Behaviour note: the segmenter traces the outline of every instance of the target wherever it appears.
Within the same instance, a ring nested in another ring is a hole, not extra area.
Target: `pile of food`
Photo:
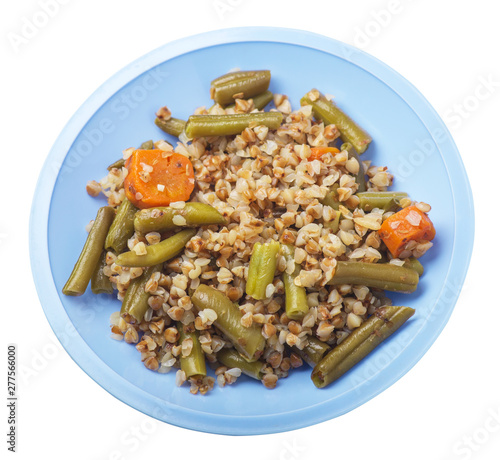
[[[164,140],[146,142],[139,148],[128,148],[100,182],[90,181],[86,189],[91,196],[105,195],[109,204],[98,211],[79,259],[62,293],[81,296],[90,282],[94,294],[117,292],[122,308],[111,316],[112,337],[135,345],[146,368],[163,373],[177,367],[176,384],[189,383],[191,393],[205,393],[217,385],[233,384],[242,373],[259,380],[268,388],[274,388],[278,380],[305,363],[313,367],[311,378],[319,389],[340,377],[415,313],[410,307],[393,306],[383,291],[414,292],[424,269],[417,259],[430,248],[436,231],[428,216],[429,204],[413,201],[403,192],[388,191],[394,178],[385,167],[359,160],[371,143],[371,137],[355,123],[328,97],[313,88],[301,100],[301,108],[293,112],[287,96],[269,92],[270,71],[235,71],[213,80],[211,86],[212,108],[199,107],[187,122],[173,117],[166,106],[157,111],[156,125],[179,140],[176,147]],[[215,378],[207,374],[207,365],[215,370]],[[273,101],[275,109],[262,110]]]

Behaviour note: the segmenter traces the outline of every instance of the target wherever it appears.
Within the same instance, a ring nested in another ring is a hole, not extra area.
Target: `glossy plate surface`
[[[68,123],[52,148],[40,176],[32,208],[30,232],[31,264],[40,300],[52,328],[68,352],[87,374],[114,396],[140,411],[174,425],[207,432],[238,435],[270,433],[296,429],[336,417],[353,409],[387,388],[413,367],[435,340],[450,316],[464,280],[472,250],[474,227],[472,196],[460,156],[443,122],[419,92],[401,76],[371,56],[332,39],[302,31],[271,28],[242,28],[212,32],[169,43],[134,62],[107,81],[89,98]],[[155,110],[166,104],[178,118],[187,118],[197,106],[210,105],[209,84],[212,79],[236,67],[244,69],[270,69],[272,73],[271,91],[289,95],[294,108],[298,108],[300,97],[313,87],[333,95],[338,104],[373,136],[374,142],[363,157],[378,165],[387,165],[396,178],[393,189],[408,192],[413,198],[432,204],[431,217],[437,229],[436,245],[422,260],[426,270],[416,293],[409,295],[391,295],[395,305],[408,305],[418,311],[407,324],[366,359],[328,388],[319,391],[312,385],[308,366],[295,371],[272,392],[257,382],[243,377],[234,385],[221,389],[217,387],[205,397],[191,395],[186,387],[175,387],[175,373],[162,375],[146,370],[135,347],[110,339],[109,316],[121,306],[112,296],[95,296],[90,291],[78,298],[65,297],[60,293],[86,238],[85,226],[104,202],[86,195],[86,181],[105,177],[107,165],[119,158],[124,148],[140,145],[144,140],[165,138],[153,122]]]

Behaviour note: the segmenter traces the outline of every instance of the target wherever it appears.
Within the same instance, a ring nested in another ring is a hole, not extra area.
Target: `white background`
[[[196,1],[64,0],[48,22],[27,35],[26,22],[38,17],[43,0],[3,1],[0,13],[2,67],[0,72],[1,168],[0,266],[3,354],[9,341],[19,344],[19,363],[26,372],[19,383],[19,414],[18,458],[34,459],[42,455],[57,459],[203,458],[276,459],[367,458],[407,459],[494,459],[500,451],[500,388],[498,332],[499,312],[497,249],[491,250],[498,238],[498,189],[493,189],[498,176],[500,87],[500,28],[498,24],[500,8],[495,0],[464,1],[460,0],[294,1],[244,0]],[[193,432],[158,422],[121,403],[92,381],[72,360],[54,338],[37,297],[30,271],[28,245],[28,215],[37,177],[51,146],[71,115],[99,85],[131,61],[169,41],[208,30],[251,25],[281,26],[309,30],[356,45],[385,62],[413,83],[446,121],[461,152],[473,188],[476,210],[476,232],[475,249],[465,286],[449,323],[427,354],[406,376],[376,398],[344,416],[318,425],[288,433],[253,437],[227,437]],[[2,459],[7,446],[4,440],[7,426],[4,408],[0,422]],[[5,394],[6,384],[1,384],[0,396]],[[0,370],[5,375],[6,359]]]

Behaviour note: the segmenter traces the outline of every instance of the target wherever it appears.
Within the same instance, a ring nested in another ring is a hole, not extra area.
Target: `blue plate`
[[[31,265],[40,300],[52,328],[68,352],[87,374],[114,396],[146,414],[174,425],[207,432],[237,435],[272,433],[300,428],[342,415],[367,401],[391,385],[412,368],[436,339],[451,314],[465,277],[473,244],[474,222],[472,196],[461,158],[445,125],[423,96],[399,74],[367,54],[329,38],[298,30],[253,27],[215,31],[169,43],[134,62],[107,81],[89,98],[68,123],[54,145],[41,172],[32,207],[30,234]],[[112,296],[87,294],[77,298],[64,297],[60,292],[86,239],[85,226],[105,201],[87,196],[85,189],[86,181],[103,177],[109,164],[120,157],[122,149],[165,136],[153,123],[154,112],[166,103],[175,115],[185,119],[200,105],[210,105],[209,81],[235,67],[246,69],[266,68],[272,71],[271,91],[288,94],[294,108],[298,108],[300,97],[313,87],[334,95],[339,105],[373,136],[374,142],[364,157],[379,165],[387,165],[396,178],[393,189],[408,192],[412,197],[432,204],[431,216],[437,230],[435,245],[422,261],[426,271],[415,294],[392,296],[394,303],[413,307],[418,312],[408,323],[366,359],[328,388],[317,390],[310,380],[310,369],[305,366],[279,382],[278,388],[269,392],[258,382],[242,377],[235,385],[222,389],[216,388],[205,397],[191,395],[186,387],[176,388],[173,373],[162,375],[146,370],[135,347],[110,339],[109,316],[121,306]]]

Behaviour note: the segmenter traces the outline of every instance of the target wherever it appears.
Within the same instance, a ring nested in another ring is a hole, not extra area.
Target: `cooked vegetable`
[[[408,268],[412,269],[416,271],[420,277],[422,276],[424,272],[424,268],[423,266],[418,259],[414,257],[409,257],[411,258],[406,259],[404,263],[404,266]]]
[[[312,336],[308,338],[308,342],[306,346],[301,350],[295,347],[294,349],[302,358],[308,365],[314,368],[321,360],[325,354],[331,350],[331,347],[327,344]]]
[[[309,158],[308,157],[308,161],[312,161],[316,159],[319,161],[324,154],[329,153],[335,154],[340,152],[340,150],[334,147],[314,147],[312,148],[311,149],[311,154]]]
[[[167,120],[162,119],[158,117],[155,120],[155,124],[162,130],[166,133],[174,136],[179,137],[184,130],[186,125],[186,121],[176,118],[171,117]]]
[[[124,187],[127,198],[134,205],[139,208],[166,206],[172,202],[188,200],[194,188],[194,174],[193,167],[189,159],[183,155],[172,152],[166,152],[158,149],[150,150],[143,150],[139,149],[134,151],[126,162],[128,173],[124,181]]]
[[[283,116],[280,112],[257,112],[246,114],[218,115],[191,115],[186,126],[186,135],[190,138],[233,135],[242,133],[247,127],[266,126],[271,129],[277,129],[281,124]]]
[[[255,243],[252,250],[251,260],[249,264],[248,277],[246,287],[246,293],[257,300],[262,300],[268,297],[266,293],[267,286],[273,282],[277,264],[277,255],[281,246],[277,241],[272,241],[264,244],[259,243]]]
[[[115,216],[115,212],[112,207],[106,206],[98,210],[97,215],[78,259],[68,280],[62,290],[63,294],[73,296],[83,295],[98,264],[104,247],[104,242],[109,229]]]
[[[141,276],[130,281],[130,284],[125,294],[122,304],[120,313],[122,317],[128,315],[137,323],[140,323],[149,307],[148,300],[151,294],[145,290],[146,285],[154,272],[161,272],[163,265],[159,263],[158,265],[147,267]]]
[[[182,347],[184,340],[189,339],[192,341],[192,349],[188,356],[184,356],[181,352],[180,362],[181,370],[185,372],[186,378],[203,376],[207,376],[206,369],[205,357],[199,341],[199,335],[198,331],[187,331],[187,327],[180,322],[177,323],[177,328],[179,332],[179,343]]]
[[[311,378],[316,387],[322,388],[328,385],[340,377],[366,356],[378,345],[392,334],[414,314],[415,310],[409,307],[389,306],[377,309],[373,315],[359,327],[352,332],[341,344],[335,347],[325,356],[321,360],[315,367],[312,373]]]
[[[243,71],[229,73],[212,81],[211,86],[211,97],[218,103],[223,106],[233,103],[235,98],[247,99],[262,93],[268,89],[271,76],[270,71],[265,70],[263,71]]]
[[[233,349],[223,348],[217,354],[217,359],[220,363],[229,368],[239,368],[243,374],[258,380],[261,380],[263,376],[262,368],[266,365],[261,361],[249,362]]]
[[[330,192],[328,192],[326,196],[320,201],[323,205],[332,207],[333,209],[338,210],[339,208],[340,202],[339,202],[337,189],[339,188],[339,184],[335,182],[331,188]]]
[[[328,283],[330,285],[341,285],[345,284],[356,285],[361,285],[390,291],[410,293],[415,291],[418,285],[419,277],[416,271],[409,268],[387,263],[373,263],[346,261],[338,261],[334,276]]]
[[[286,271],[283,272],[283,281],[285,289],[285,309],[287,317],[293,320],[301,320],[309,310],[306,291],[304,287],[295,285],[294,280],[299,274],[301,269],[300,265],[295,263],[294,258],[295,248],[291,245],[281,245],[281,253],[285,258],[288,269],[288,264],[294,264],[294,270],[290,274]]]
[[[182,218],[180,221],[184,227],[193,227],[212,224],[221,224],[225,223],[225,219],[216,209],[209,205],[202,203],[194,202],[190,202],[185,204],[183,208],[162,207],[145,209],[137,213],[133,222],[134,229],[143,234],[154,231],[158,232],[162,232],[179,228],[178,224],[174,223],[174,217],[178,216]],[[185,223],[181,222],[184,218]]]
[[[340,222],[341,212],[337,210],[335,210],[335,217],[333,220],[326,222],[323,223],[324,227],[330,229],[332,233],[336,233],[339,229]]]
[[[325,96],[315,90],[312,90],[301,99],[301,105],[311,105],[315,117],[320,120],[326,125],[334,124],[340,132],[341,138],[344,142],[348,142],[352,144],[358,153],[364,153],[372,140],[370,136],[360,127],[346,114],[331,101],[327,100]],[[316,97],[316,91],[318,94]]]
[[[118,254],[122,252],[127,246],[127,242],[134,232],[134,218],[137,210],[127,198],[125,197],[117,210],[116,216],[110,228],[106,237],[105,244],[105,249],[113,249],[114,252]]]
[[[378,232],[380,237],[394,257],[398,257],[404,249],[408,242],[413,241],[431,241],[435,236],[435,229],[427,214],[419,210],[417,206],[409,206],[394,214],[385,220]]]
[[[382,209],[385,211],[394,211],[401,207],[400,204],[401,199],[408,197],[408,194],[404,192],[363,192],[357,194],[360,200],[359,207],[365,211],[370,211],[376,208]]]
[[[148,141],[143,142],[139,148],[142,149],[147,150],[151,150],[154,148],[154,144],[152,140],[148,140]]]
[[[270,91],[266,91],[262,93],[247,99],[252,99],[253,101],[254,107],[259,110],[261,110],[265,108],[273,99],[273,93]],[[234,103],[231,104],[227,106],[226,105],[226,109],[235,107]]]
[[[91,280],[91,289],[94,294],[99,294],[103,293],[108,294],[113,294],[113,287],[111,282],[107,276],[103,272],[103,268],[107,266],[106,261],[106,251],[102,251],[99,261],[92,275]]]
[[[201,284],[195,291],[191,298],[195,307],[199,310],[211,309],[217,314],[217,318],[214,323],[233,344],[237,351],[243,355],[249,362],[257,361],[262,354],[265,346],[265,340],[261,333],[261,327],[253,323],[250,327],[244,327],[241,323],[241,314],[238,307],[225,295],[221,292],[211,287]]]
[[[120,169],[125,166],[125,160],[122,158],[116,161],[108,166],[107,169],[109,171],[114,168],[119,169]]]
[[[347,151],[348,155],[348,159],[355,158],[359,165],[359,169],[356,175],[356,182],[358,185],[358,192],[366,192],[366,183],[363,163],[360,159],[358,153],[351,143],[347,142],[341,145],[341,151]]]
[[[187,243],[196,233],[196,229],[185,229],[166,239],[158,243],[148,246],[144,246],[144,254],[139,255],[136,250],[129,251],[121,254],[116,259],[115,264],[120,266],[131,267],[147,267],[166,262],[180,253],[185,247]]]

